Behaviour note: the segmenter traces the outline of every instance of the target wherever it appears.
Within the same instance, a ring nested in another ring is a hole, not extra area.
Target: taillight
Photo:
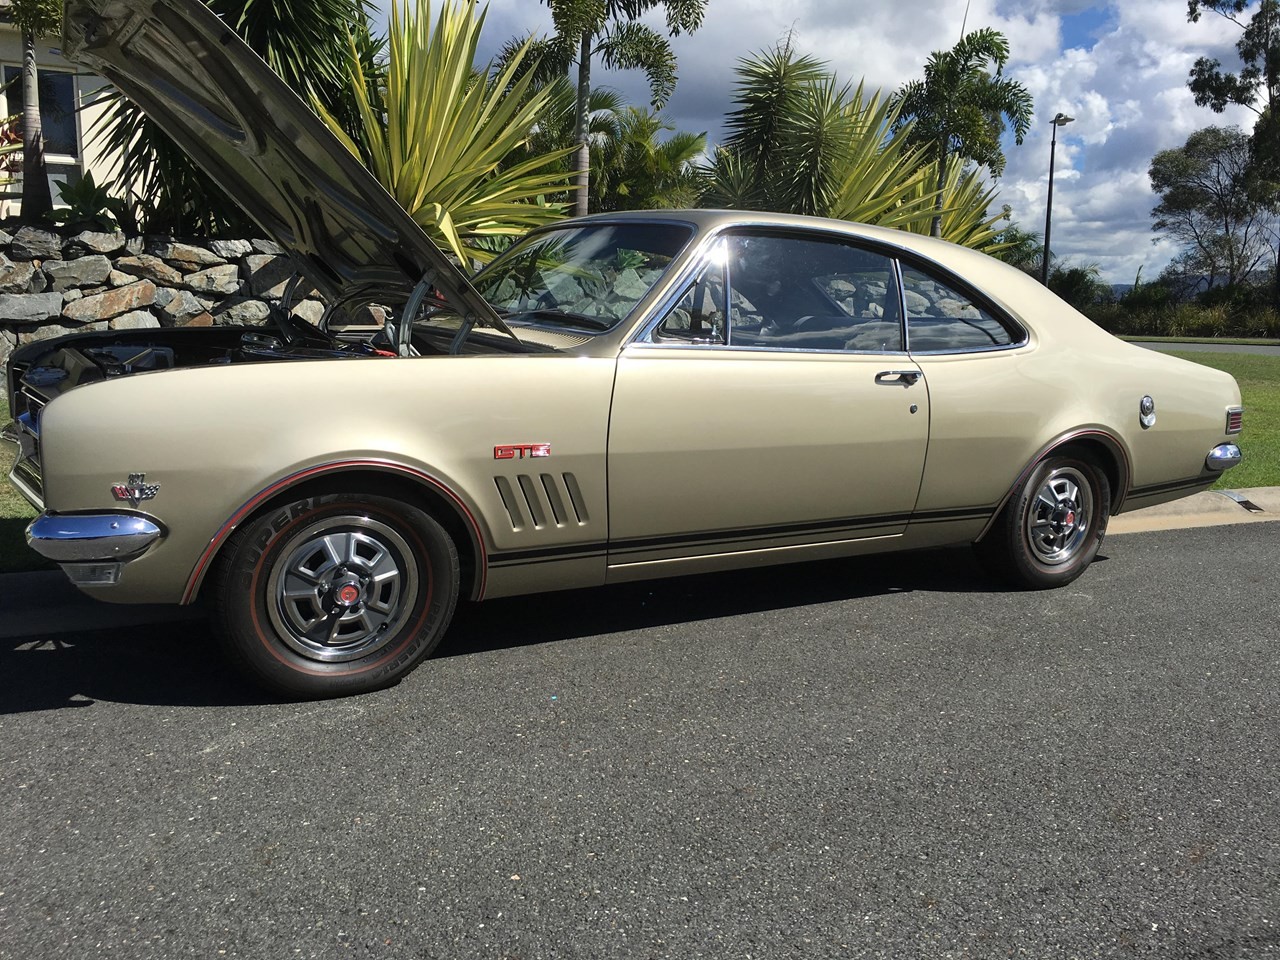
[[[1226,422],[1226,433],[1230,435],[1238,434],[1242,432],[1244,411],[1242,407],[1233,407],[1227,409]]]

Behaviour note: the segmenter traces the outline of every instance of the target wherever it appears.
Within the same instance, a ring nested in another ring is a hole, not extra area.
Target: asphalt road
[[[485,958],[1146,957],[1204,960],[1280,957],[1280,611],[1274,523],[1115,537],[1078,584],[1046,594],[996,591],[962,550],[708,577],[481,605],[466,609],[438,656],[395,690],[341,702],[293,704],[264,701],[210,656],[207,628],[198,621],[0,643],[0,958]]]

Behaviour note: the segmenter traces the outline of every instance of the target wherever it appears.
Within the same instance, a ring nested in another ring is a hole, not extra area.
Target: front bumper
[[[163,528],[147,518],[126,513],[70,514],[44,513],[27,527],[26,536],[29,546],[42,556],[59,563],[72,582],[81,585],[112,585],[118,582],[122,565],[139,556],[164,536]]]

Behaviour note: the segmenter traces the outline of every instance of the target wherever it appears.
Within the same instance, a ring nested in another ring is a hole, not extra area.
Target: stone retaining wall
[[[207,240],[180,242],[168,238],[127,236],[122,233],[83,232],[69,233],[23,226],[11,233],[0,230],[0,365],[19,344],[84,330],[264,323],[295,272],[291,260],[276,244],[265,240]],[[318,319],[324,307],[318,300],[301,300],[293,311],[311,320]]]

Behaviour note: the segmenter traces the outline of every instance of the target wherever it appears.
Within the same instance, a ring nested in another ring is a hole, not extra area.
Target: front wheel
[[[1093,560],[1103,540],[1110,513],[1110,485],[1105,473],[1092,462],[1068,455],[1051,456],[1037,464],[1008,503],[990,532],[977,547],[990,566],[1016,584],[1036,590],[1066,585],[1081,575]]]
[[[258,683],[287,696],[314,698],[350,695],[386,687],[399,681],[437,646],[451,618],[460,586],[457,551],[445,530],[421,509],[391,499],[363,494],[328,494],[288,503],[254,518],[227,543],[214,578],[214,611],[224,645],[231,659]]]

